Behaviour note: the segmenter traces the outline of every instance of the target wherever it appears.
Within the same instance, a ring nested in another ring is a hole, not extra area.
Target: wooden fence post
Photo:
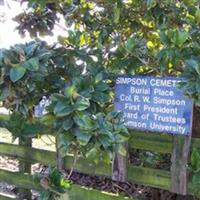
[[[186,195],[188,191],[188,172],[187,167],[190,150],[191,142],[191,135],[187,136],[174,136],[173,139],[173,150],[171,160],[171,192],[183,195]]]
[[[19,172],[24,173],[32,174],[31,173],[31,164],[21,160],[19,162]],[[30,200],[32,197],[31,191],[27,189],[19,188],[19,199],[23,199]],[[23,140],[21,139],[19,139],[19,145],[21,146],[32,147],[32,140],[31,138],[27,138]]]
[[[112,180],[116,181],[125,182],[126,182],[127,178],[127,155],[125,156],[120,155],[120,154],[115,153],[113,157],[112,168]],[[127,151],[128,151],[128,143],[125,143],[124,146]],[[127,153],[128,155],[128,152]]]
[[[60,151],[59,142],[60,139],[59,136],[60,135],[56,136],[56,166],[59,171],[63,172],[64,168],[64,159]]]

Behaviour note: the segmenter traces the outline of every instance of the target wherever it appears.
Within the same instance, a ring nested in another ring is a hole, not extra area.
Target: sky
[[[27,40],[27,41],[31,39],[30,38],[22,39],[19,35],[15,28],[17,24],[11,19],[19,13],[24,10],[23,9],[19,2],[17,2],[10,0],[5,0],[5,4],[3,5],[4,6],[0,5],[0,16],[4,16],[3,17],[5,20],[5,22],[0,21],[0,48],[7,48],[12,45],[18,42],[21,42]]]
[[[26,8],[26,4],[22,4],[22,6],[20,3],[13,0],[5,0],[5,4],[3,5],[4,6],[0,5],[0,18],[1,18],[2,15],[5,20],[3,23],[0,19],[0,47],[1,48],[8,48],[13,45],[17,43],[24,43],[29,41],[32,40],[28,35],[24,38],[21,38],[17,31],[15,28],[17,25],[18,24],[11,19],[21,12]],[[67,33],[57,26],[56,26],[54,31],[54,36],[47,36],[40,39],[46,40],[49,44],[56,42],[57,36],[60,35],[64,35]],[[64,20],[61,19],[60,23],[59,23],[61,26],[64,25]]]

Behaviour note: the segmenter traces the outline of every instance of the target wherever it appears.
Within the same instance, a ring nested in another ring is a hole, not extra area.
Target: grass
[[[47,150],[51,151],[55,151],[55,139],[53,136],[45,135],[41,136],[43,137],[33,139],[32,147],[33,146],[35,148]],[[0,128],[0,142],[8,143],[12,143],[12,134],[6,129],[4,128]],[[16,139],[13,143],[14,144],[18,144],[18,139]]]

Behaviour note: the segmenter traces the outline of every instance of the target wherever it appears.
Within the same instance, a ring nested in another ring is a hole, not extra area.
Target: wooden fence
[[[173,162],[177,161],[173,154],[179,152],[180,160],[182,160],[180,152],[182,151],[177,151],[177,147],[179,150],[183,149],[185,154],[185,145],[186,147],[185,141],[187,137],[181,136],[176,136],[154,133],[147,133],[135,131],[132,131],[129,146],[130,149],[137,149],[162,153],[172,155],[172,166],[170,171],[137,166],[130,164],[127,165],[127,181],[128,181],[142,185],[172,191],[174,192],[174,180],[179,179],[179,175],[175,173],[183,167],[178,164],[175,166]],[[5,143],[0,143],[0,155],[10,156],[29,163],[39,163],[54,166],[56,165],[56,153],[50,151],[37,149],[35,148]],[[122,200],[129,199],[131,198],[105,193],[89,188],[85,188],[74,184],[69,192],[70,200]],[[0,169],[0,181],[3,182],[14,185],[21,188],[40,190],[41,186],[34,183],[33,175],[19,172],[13,172]],[[75,166],[74,165],[74,170],[85,174],[109,177],[112,177],[112,164],[107,165],[102,163],[96,165],[80,157],[79,157]],[[182,188],[180,191],[175,191],[177,193],[184,193],[185,189],[187,194],[192,194],[192,185],[189,179],[184,183],[177,183],[179,188],[180,184]],[[73,161],[73,155],[67,155],[64,160],[64,165],[66,169],[71,169]],[[200,139],[191,138],[191,143],[190,150],[200,147]],[[0,194],[0,199],[3,200],[13,199],[15,197],[10,197]],[[186,169],[188,165],[181,162],[182,163]]]

